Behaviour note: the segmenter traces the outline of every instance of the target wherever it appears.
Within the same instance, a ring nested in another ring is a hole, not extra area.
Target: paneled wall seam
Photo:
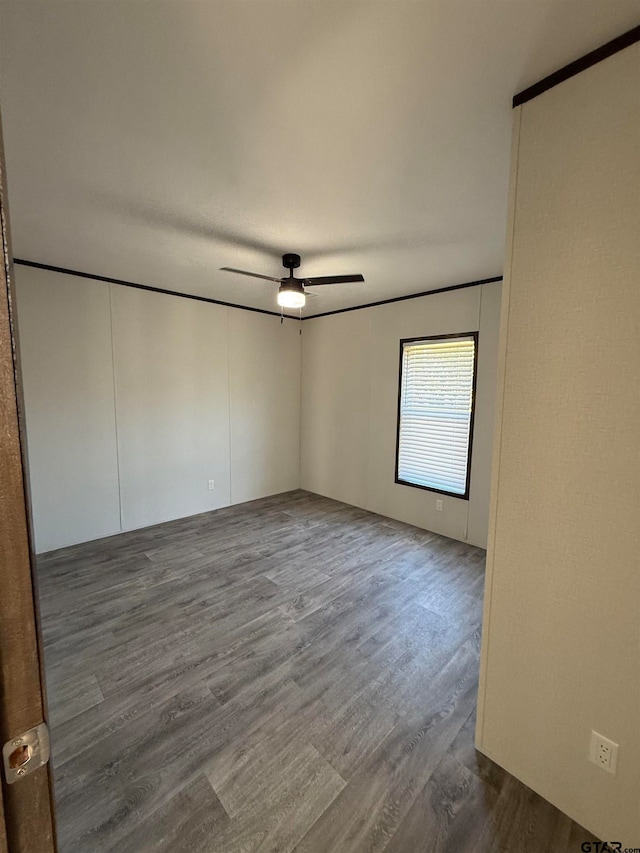
[[[117,390],[116,383],[115,352],[114,337],[114,321],[112,284],[108,284],[109,296],[109,314],[110,328],[111,358],[114,420],[116,461],[116,469],[118,492],[119,530],[123,532],[122,513],[121,465],[120,458],[118,424]]]
[[[371,443],[372,405],[373,371],[369,370],[369,383],[367,409],[366,465],[365,474],[365,501],[367,509],[371,509],[370,498],[371,490],[370,485],[371,467],[370,463]],[[369,359],[369,364],[372,363],[374,341],[373,340],[373,312],[369,312],[369,319],[367,332]]]
[[[302,488],[302,466],[303,462],[302,451],[302,411],[303,389],[303,341],[302,322],[300,322],[299,337],[299,405],[298,416],[299,420],[298,439],[298,488]]]
[[[477,746],[482,747],[484,740],[484,732],[486,693],[486,683],[488,672],[492,595],[493,587],[493,557],[499,495],[499,478],[504,408],[503,401],[506,378],[506,356],[508,344],[510,288],[513,257],[512,247],[515,231],[515,215],[517,200],[521,118],[523,107],[515,107],[513,114],[513,132],[512,155],[513,185],[510,207],[511,218],[507,224],[506,259],[509,267],[504,270],[503,287],[501,302],[501,333],[504,337],[499,344],[494,423],[494,442],[489,527],[487,537],[487,556],[485,572],[485,611],[483,617],[483,635],[485,639],[482,650],[481,663],[481,689],[478,696],[478,719]]]
[[[234,461],[232,449],[232,403],[231,380],[231,318],[229,309],[226,307],[227,335],[227,377],[228,415],[228,443],[229,465],[229,504],[233,507],[233,481]]]

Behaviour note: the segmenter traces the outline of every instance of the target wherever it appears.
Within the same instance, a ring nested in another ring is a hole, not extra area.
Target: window
[[[400,375],[396,463],[396,482],[468,499],[469,491],[471,444],[472,440],[478,334],[472,333],[405,340],[400,341]]]

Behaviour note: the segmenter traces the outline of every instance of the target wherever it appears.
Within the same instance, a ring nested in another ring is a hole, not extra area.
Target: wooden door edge
[[[46,713],[44,694],[44,671],[35,586],[35,562],[32,541],[26,471],[27,470],[17,351],[15,305],[12,269],[5,163],[0,120],[0,239],[2,254],[0,266],[0,433],[2,437],[0,453],[0,538],[3,543],[3,558],[0,562],[0,586],[3,591],[0,601],[0,745],[43,721]],[[46,764],[12,785],[8,785],[2,770],[3,825],[8,853],[55,853],[54,801],[50,764]]]

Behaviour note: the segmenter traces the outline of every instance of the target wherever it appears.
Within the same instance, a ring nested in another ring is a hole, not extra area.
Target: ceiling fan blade
[[[305,289],[304,292],[305,296],[316,297],[317,297],[320,295]]]
[[[219,269],[222,271],[227,271],[243,275],[257,278],[270,281],[272,282],[281,283],[281,279],[273,277],[267,276],[233,268],[224,267]]]
[[[305,284],[312,286],[330,284],[334,284],[354,282],[364,282],[365,280],[362,275],[343,275],[341,276],[328,276],[304,279]]]

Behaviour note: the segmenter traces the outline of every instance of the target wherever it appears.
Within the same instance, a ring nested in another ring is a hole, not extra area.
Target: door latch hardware
[[[8,784],[12,784],[47,763],[50,756],[50,745],[48,729],[46,723],[41,724],[10,740],[3,747],[3,760],[6,780]]]

